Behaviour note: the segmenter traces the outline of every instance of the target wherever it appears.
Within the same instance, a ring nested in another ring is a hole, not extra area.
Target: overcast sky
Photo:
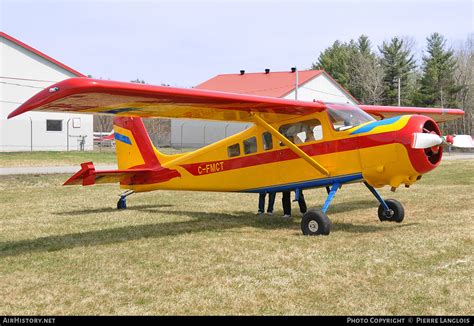
[[[126,81],[139,78],[151,84],[167,83],[175,86],[190,87],[221,73],[237,73],[241,69],[251,72],[262,71],[266,68],[276,71],[286,70],[293,66],[303,69],[309,68],[321,51],[337,40],[348,41],[362,34],[369,35],[374,47],[396,35],[412,37],[417,46],[417,55],[421,55],[427,36],[436,31],[447,37],[452,46],[458,46],[474,29],[473,0],[433,1],[362,1],[191,1],[43,1],[1,0],[1,30],[73,68],[83,73],[108,79]]]

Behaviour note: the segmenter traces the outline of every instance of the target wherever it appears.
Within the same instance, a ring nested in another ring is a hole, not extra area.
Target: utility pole
[[[401,79],[399,76],[398,81],[398,105],[400,108],[401,104]]]
[[[441,104],[440,102],[442,108],[444,108],[444,100],[443,93],[443,89],[441,86],[440,93],[440,100]]]
[[[68,118],[66,125],[67,123],[67,129],[66,127],[67,131],[67,151],[69,151],[69,123],[71,119],[70,117],[69,120]]]
[[[33,118],[29,117],[30,121],[30,150],[32,153],[33,149],[33,124],[32,119]]]
[[[295,67],[295,100],[298,100],[298,83],[299,85],[298,78],[298,70],[296,66]]]

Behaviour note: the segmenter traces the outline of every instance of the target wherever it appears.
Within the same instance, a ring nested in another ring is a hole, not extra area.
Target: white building
[[[323,70],[307,70],[299,71],[293,70],[281,72],[271,72],[267,69],[264,73],[246,73],[242,71],[238,74],[224,74],[218,75],[196,86],[197,89],[202,89],[236,93],[275,97],[289,99],[297,99],[303,101],[311,101],[318,100],[326,102],[357,104],[358,102],[354,97]],[[177,147],[201,147],[246,129],[250,124],[240,123],[231,123],[196,121],[180,119],[171,121],[171,145]]]
[[[7,121],[7,115],[31,97],[43,89],[59,81],[73,77],[85,77],[84,75],[72,69],[35,49],[0,31],[0,55],[1,59],[0,74],[0,151],[78,150],[82,147],[86,150],[93,150],[93,116],[64,113],[46,113],[34,112],[26,113],[11,119]]]

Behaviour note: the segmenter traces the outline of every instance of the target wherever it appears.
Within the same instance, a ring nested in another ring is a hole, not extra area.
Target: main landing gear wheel
[[[117,205],[117,209],[122,210],[127,208],[126,203],[126,198],[124,197],[122,197],[118,200]]]
[[[317,235],[329,235],[332,224],[327,215],[320,210],[316,209],[317,208],[312,208],[307,211],[303,216],[301,223],[301,229],[304,235],[316,236]]]
[[[379,205],[378,212],[378,216],[381,222],[382,221],[386,221],[395,222],[399,223],[403,221],[404,217],[404,209],[401,203],[396,200],[392,199],[388,199],[384,201],[390,209],[389,211],[385,210],[383,205],[381,204]]]

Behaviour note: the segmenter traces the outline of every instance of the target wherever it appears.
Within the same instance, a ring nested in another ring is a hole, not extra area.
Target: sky
[[[75,0],[66,1],[16,0],[0,0],[0,27],[2,31],[39,50],[74,69],[97,78],[125,81],[130,81],[138,78],[150,84],[167,84],[180,87],[192,87],[218,74],[237,73],[242,69],[248,72],[260,72],[267,68],[273,71],[283,71],[295,66],[300,70],[310,68],[321,52],[336,40],[347,41],[358,38],[362,34],[369,36],[374,48],[395,36],[408,37],[412,39],[417,57],[421,59],[426,37],[435,32],[442,33],[453,47],[459,46],[474,30],[474,9],[472,0],[439,1],[435,0],[359,1],[278,1],[274,0],[238,1],[185,1],[181,0],[169,1],[148,0],[134,1],[103,0],[99,1]]]

